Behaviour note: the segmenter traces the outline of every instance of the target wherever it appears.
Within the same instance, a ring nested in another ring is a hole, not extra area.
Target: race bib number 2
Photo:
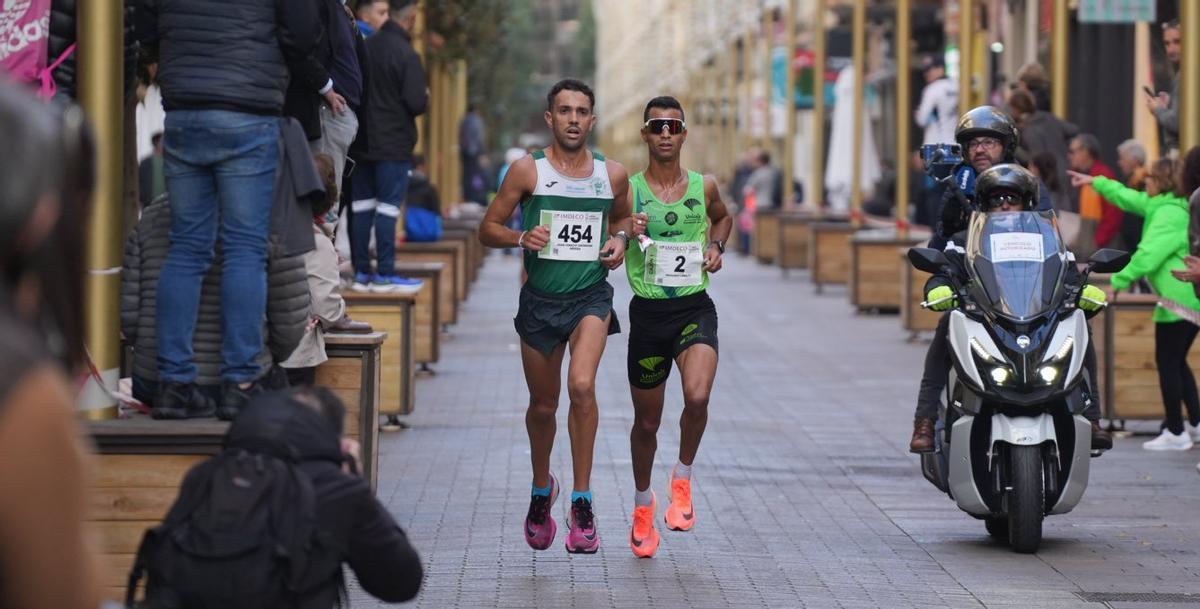
[[[644,280],[648,283],[666,287],[684,287],[701,285],[703,281],[702,267],[703,263],[703,248],[701,244],[692,242],[670,242],[656,241],[653,247],[653,256],[649,257]]]
[[[603,212],[582,212],[547,210],[541,210],[540,224],[548,226],[550,231],[550,242],[537,254],[543,259],[570,261],[595,261],[599,259],[601,245]]]

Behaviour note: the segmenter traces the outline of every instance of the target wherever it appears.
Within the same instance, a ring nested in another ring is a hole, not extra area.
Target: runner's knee
[[[685,414],[689,414],[694,416],[702,413],[706,413],[710,397],[710,393],[708,389],[703,388],[691,389],[684,387],[684,408]]]
[[[594,378],[580,375],[581,376],[573,376],[568,379],[568,392],[570,400],[573,405],[577,404],[594,403],[595,399],[595,382]]]
[[[661,416],[651,416],[635,414],[634,430],[643,434],[656,435],[659,429],[661,422]]]
[[[550,417],[554,417],[556,413],[558,404],[556,400],[531,397],[528,409],[529,413],[535,416]]]

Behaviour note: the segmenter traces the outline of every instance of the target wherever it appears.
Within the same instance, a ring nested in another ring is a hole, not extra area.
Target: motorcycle
[[[985,521],[988,534],[1020,553],[1035,553],[1041,542],[1044,516],[1068,513],[1078,504],[1087,487],[1091,456],[1091,425],[1082,414],[1091,403],[1096,380],[1089,377],[1084,361],[1090,335],[1085,314],[1076,304],[1091,272],[1112,273],[1124,268],[1130,254],[1105,248],[1094,253],[1082,273],[1067,272],[1076,261],[1063,242],[1054,212],[975,212],[970,216],[965,253],[966,281],[943,252],[926,248],[909,249],[908,258],[917,270],[949,276],[959,306],[950,312],[948,340],[953,363],[935,437],[935,451],[921,456],[924,477],[950,496],[962,510]]]

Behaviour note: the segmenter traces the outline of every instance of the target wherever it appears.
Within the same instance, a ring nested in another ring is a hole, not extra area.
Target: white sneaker
[[[1147,450],[1160,451],[1183,451],[1190,450],[1193,446],[1193,442],[1186,431],[1179,434],[1173,434],[1168,430],[1164,429],[1158,437],[1152,440],[1143,443],[1143,448]]]
[[[1185,422],[1185,431],[1194,443],[1200,443],[1200,426],[1192,426],[1189,422]]]

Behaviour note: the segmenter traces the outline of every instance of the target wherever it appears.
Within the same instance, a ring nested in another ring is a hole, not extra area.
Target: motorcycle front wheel
[[[1019,553],[1033,553],[1038,550],[1042,536],[1042,525],[1044,514],[1044,476],[1042,460],[1042,450],[1040,446],[1009,446],[1009,489],[1007,498],[1008,534],[1009,543],[1013,550]]]

